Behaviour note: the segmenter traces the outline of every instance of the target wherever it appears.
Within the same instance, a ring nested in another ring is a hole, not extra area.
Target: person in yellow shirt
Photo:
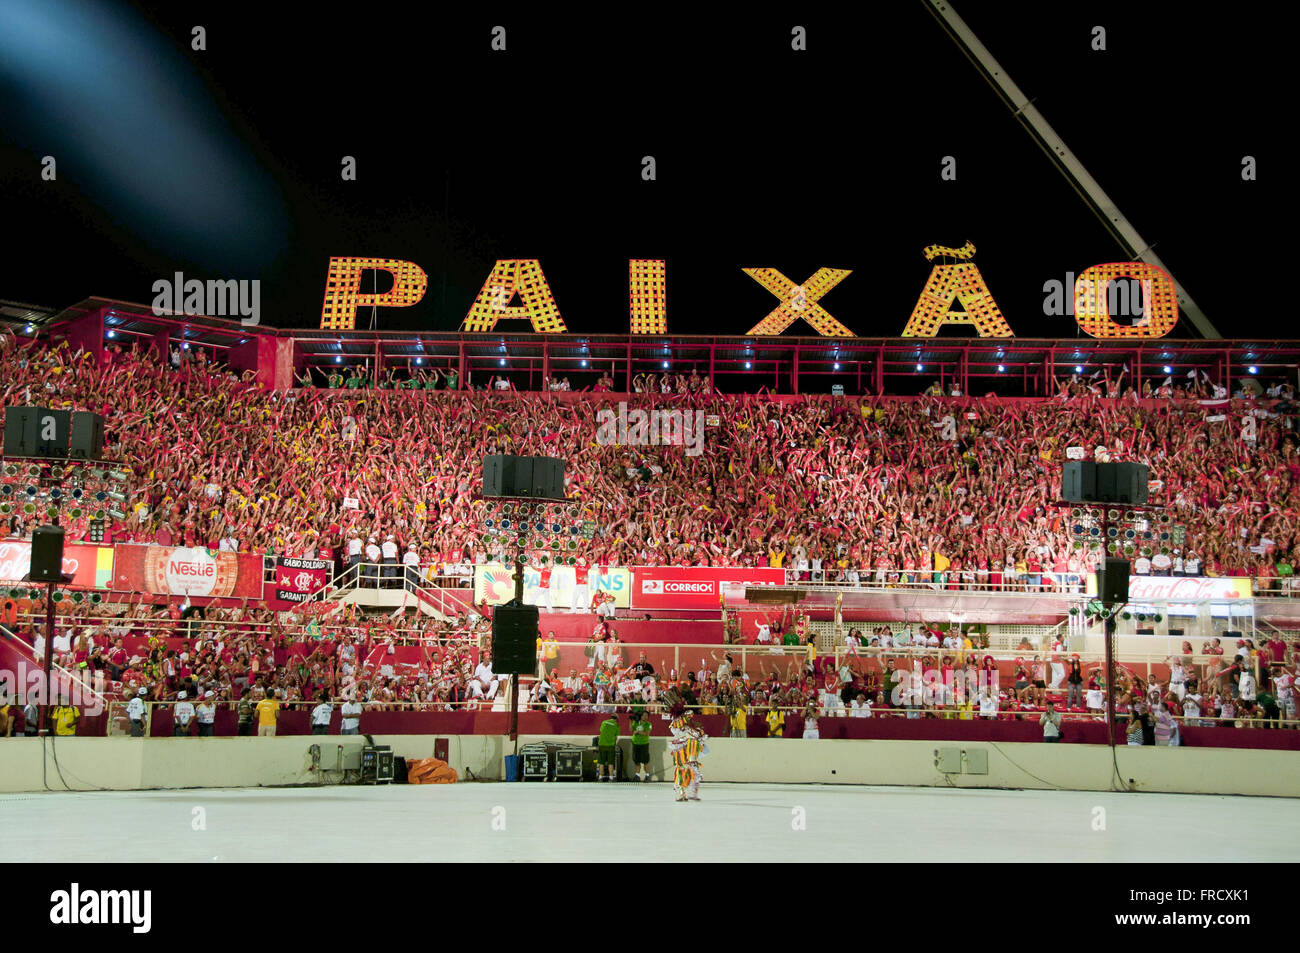
[[[267,696],[257,703],[256,708],[258,719],[258,736],[275,737],[280,703],[277,697]],[[275,696],[279,696],[279,690],[275,690]]]
[[[776,568],[783,568],[786,553],[778,542],[769,551],[769,567]]]
[[[55,735],[60,736],[72,736],[76,734],[76,729],[80,716],[79,710],[75,707],[68,705],[60,705],[55,708],[54,713]]]
[[[772,706],[767,713],[765,720],[767,724],[768,732],[768,737],[781,737],[784,735],[785,723],[785,713],[778,707],[782,701],[775,696],[771,701]]]
[[[738,699],[728,704],[731,738],[747,738],[747,728],[748,710],[742,700]]]

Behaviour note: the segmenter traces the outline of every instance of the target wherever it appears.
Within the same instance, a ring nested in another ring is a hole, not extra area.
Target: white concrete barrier
[[[1089,745],[874,740],[710,739],[710,754],[701,761],[706,781],[1097,790],[1112,790],[1112,782],[1143,792],[1300,796],[1300,754],[1290,751],[1200,748],[1118,748],[1118,779],[1109,748]],[[338,744],[361,747],[365,738],[331,735],[270,738],[63,738],[58,740],[18,738],[0,740],[0,792],[274,786],[321,784],[339,780],[337,773],[312,769],[311,745],[320,745],[322,769],[335,764]],[[465,781],[476,778],[498,780],[504,778],[504,756],[515,750],[506,736],[447,736],[449,763]],[[374,736],[376,743],[390,745],[395,754],[409,759],[433,757],[435,735]],[[672,781],[665,738],[651,740],[651,770],[659,781]],[[572,736],[520,736],[519,745],[536,741],[567,743],[589,740]],[[944,774],[936,763],[943,750],[950,752],[959,771]],[[632,774],[630,740],[623,738],[624,770]],[[981,751],[987,759],[987,774],[975,773]]]

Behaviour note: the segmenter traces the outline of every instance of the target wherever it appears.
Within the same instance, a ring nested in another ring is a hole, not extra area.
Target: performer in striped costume
[[[709,752],[706,745],[707,736],[695,722],[681,697],[675,695],[668,711],[673,716],[669,726],[672,737],[668,743],[674,766],[674,790],[677,795],[676,801],[699,800],[698,790],[702,775],[699,762],[700,757]]]

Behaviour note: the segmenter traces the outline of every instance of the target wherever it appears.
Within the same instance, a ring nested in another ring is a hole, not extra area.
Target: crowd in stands
[[[944,398],[778,401],[701,393],[654,397],[658,401],[685,401],[720,421],[706,430],[702,455],[686,455],[680,446],[597,446],[595,409],[602,398],[561,402],[548,394],[376,389],[340,394],[308,387],[275,392],[199,360],[173,366],[142,352],[110,347],[102,365],[85,353],[20,347],[12,336],[0,336],[0,396],[5,402],[93,410],[106,416],[107,453],[133,471],[131,511],[111,529],[112,538],[301,556],[338,555],[350,536],[387,542],[427,563],[464,564],[497,558],[476,523],[477,460],[496,451],[564,457],[568,495],[593,511],[601,529],[587,556],[601,565],[772,565],[814,571],[997,585],[1013,579],[1051,583],[1088,570],[1098,553],[1074,547],[1060,500],[1060,469],[1068,448],[1080,448],[1088,459],[1148,462],[1159,498],[1188,530],[1183,551],[1166,553],[1166,570],[1282,577],[1293,573],[1300,463],[1292,417],[1269,402],[1206,408],[1163,385],[1169,399],[1149,403],[1097,397],[1082,380],[1066,387],[1083,393],[1033,404]],[[17,514],[9,519],[10,534],[29,533],[32,522]],[[68,527],[72,540],[86,531],[85,520]]]

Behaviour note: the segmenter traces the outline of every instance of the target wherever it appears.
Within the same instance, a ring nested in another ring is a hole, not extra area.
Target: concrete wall
[[[714,739],[702,764],[706,781],[854,784],[1093,790],[1110,790],[1113,771],[1110,750],[1104,746],[1009,743],[774,739]],[[320,744],[323,766],[334,764],[338,744],[360,747],[362,738],[296,736],[282,738],[142,739],[118,738],[63,738],[54,743],[68,788],[123,790],[202,787],[248,787],[319,783],[321,775],[310,770],[309,746]],[[1300,797],[1300,757],[1295,752],[1241,749],[1119,748],[1119,776],[1139,791]],[[0,792],[44,791],[43,775],[51,790],[64,790],[47,740],[17,738],[0,741]],[[503,758],[514,746],[502,735],[448,736],[449,763],[468,781],[467,768],[481,779],[503,778]],[[376,743],[391,745],[396,755],[418,759],[433,756],[434,736],[376,736]],[[665,739],[651,739],[651,770],[661,780],[672,780]],[[940,749],[955,749],[963,773],[942,774],[935,764]],[[970,752],[987,752],[988,774],[967,774]],[[520,744],[544,740],[571,743],[574,736],[521,736]],[[625,738],[625,766],[630,774],[630,744]]]

